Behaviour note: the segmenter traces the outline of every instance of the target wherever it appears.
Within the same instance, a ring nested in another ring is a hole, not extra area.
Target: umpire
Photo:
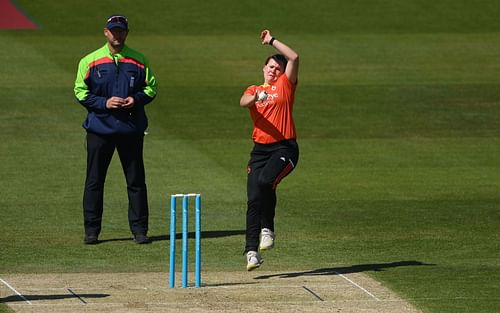
[[[92,52],[80,60],[75,83],[74,92],[79,103],[85,107],[88,113],[82,127],[86,130],[87,163],[86,178],[83,199],[83,209],[85,233],[84,244],[97,244],[101,229],[103,206],[104,185],[108,168],[116,148],[126,179],[129,204],[128,211],[129,227],[137,244],[151,243],[148,237],[148,205],[143,156],[144,133],[148,125],[144,107],[155,98],[157,92],[156,80],[144,55],[128,47],[125,43],[129,31],[127,18],[122,15],[113,15],[107,19],[104,30],[104,35],[108,42],[104,46]]]

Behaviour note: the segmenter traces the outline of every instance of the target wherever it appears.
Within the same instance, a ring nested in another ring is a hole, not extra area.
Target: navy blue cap
[[[128,21],[126,17],[122,15],[112,15],[107,19],[106,26],[107,29],[118,28],[120,28],[124,30],[128,30]]]

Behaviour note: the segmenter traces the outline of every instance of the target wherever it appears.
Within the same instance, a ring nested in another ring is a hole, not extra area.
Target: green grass
[[[280,10],[260,10],[256,2],[226,1],[199,3],[195,1],[156,2],[147,8],[128,0],[116,8],[111,2],[49,1],[17,1],[41,27],[38,31],[0,31],[2,74],[0,81],[1,114],[0,119],[0,208],[1,244],[0,273],[47,272],[79,272],[168,271],[168,195],[175,192],[194,191],[203,192],[203,266],[206,271],[242,271],[246,192],[246,164],[251,147],[249,114],[237,105],[244,87],[261,81],[260,68],[264,58],[274,50],[260,46],[257,35],[266,26],[301,54],[301,70],[295,110],[301,153],[298,169],[280,185],[276,225],[280,247],[266,261],[266,271],[363,271],[382,282],[426,312],[499,312],[500,251],[498,247],[500,223],[500,125],[499,62],[500,40],[499,4],[493,0],[470,3],[466,1],[354,1],[268,2]],[[102,240],[110,240],[97,246],[84,246],[81,203],[85,166],[84,133],[80,126],[86,112],[74,99],[72,91],[78,59],[104,43],[101,33],[105,17],[114,11],[128,14],[132,28],[128,43],[148,55],[160,85],[159,96],[147,109],[150,119],[150,134],[146,137],[145,154],[151,213],[150,234],[156,241],[150,246],[133,245],[128,230],[124,181],[118,160],[113,160],[107,179]],[[216,12],[224,7],[231,13],[222,16]]]
[[[14,311],[7,306],[3,304],[0,304],[0,313],[14,313]]]

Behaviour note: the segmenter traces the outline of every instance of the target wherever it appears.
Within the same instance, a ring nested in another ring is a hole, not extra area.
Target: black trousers
[[[115,150],[116,149],[118,153],[126,180],[129,204],[128,211],[129,226],[132,233],[142,233],[146,234],[148,229],[148,211],[147,190],[145,182],[145,172],[143,158],[143,149],[144,135],[98,135],[93,133],[87,132],[87,169],[83,200],[84,227],[87,234],[92,234],[99,235],[101,228],[103,208],[104,185],[108,168]]]
[[[294,169],[297,164],[299,156],[299,151],[298,146],[295,140],[286,140],[271,144],[261,144],[255,143],[252,151],[250,160],[248,164],[247,191],[248,200],[247,204],[246,225],[246,241],[245,252],[252,251],[257,251],[259,243],[259,236],[262,228],[268,228],[274,232],[274,224],[275,210],[277,201],[276,196],[276,188],[280,181],[290,173]]]

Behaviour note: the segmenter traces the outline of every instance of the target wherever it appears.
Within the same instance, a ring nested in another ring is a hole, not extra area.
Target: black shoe
[[[87,244],[92,245],[90,244],[95,244],[99,243],[98,238],[98,236],[94,234],[86,234],[84,239],[84,243]]]
[[[151,241],[149,237],[145,234],[134,234],[134,242],[137,244],[147,244],[151,243]]]

